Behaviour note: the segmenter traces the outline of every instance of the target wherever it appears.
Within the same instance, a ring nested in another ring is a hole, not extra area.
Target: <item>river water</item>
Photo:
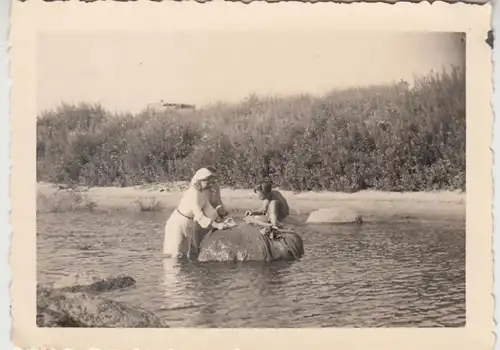
[[[65,274],[80,272],[114,275],[124,273],[137,280],[136,286],[120,291],[107,292],[104,296],[150,310],[172,327],[360,327],[465,327],[465,222],[366,223],[362,225],[308,225],[301,228],[306,254],[300,261],[264,263],[175,263],[161,258],[166,213],[95,213],[69,212],[37,214],[37,277],[39,283],[54,282]]]

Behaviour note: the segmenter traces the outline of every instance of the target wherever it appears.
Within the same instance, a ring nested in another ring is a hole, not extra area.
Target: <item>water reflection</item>
[[[122,273],[132,276],[137,282],[136,287],[110,293],[110,298],[138,305],[156,313],[172,327],[367,327],[465,326],[465,223],[384,223],[357,225],[308,225],[301,227],[305,250],[305,258],[294,262],[252,263],[198,263],[161,258],[161,248],[163,240],[164,215],[156,216],[104,215],[76,213],[63,213],[58,215],[38,215],[37,220],[37,276],[40,283],[49,282],[64,274],[83,270],[112,275]]]
[[[184,260],[163,259],[164,275],[163,283],[164,293],[164,309],[173,312],[183,309],[189,309],[189,316],[183,313],[183,317],[189,317],[190,321],[199,326],[218,327],[232,320],[236,322],[244,320],[252,307],[259,307],[261,302],[278,303],[289,276],[290,262],[275,262],[271,263],[259,262],[231,263],[201,263]],[[178,296],[182,296],[182,304],[174,300],[180,301]]]

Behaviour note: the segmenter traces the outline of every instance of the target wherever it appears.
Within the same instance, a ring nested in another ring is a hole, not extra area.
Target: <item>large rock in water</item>
[[[362,223],[362,218],[360,214],[353,210],[343,207],[332,207],[330,208],[325,208],[321,209],[311,212],[306,221],[308,223]]]
[[[37,327],[89,327],[112,328],[132,328],[136,327],[145,328],[164,328],[168,327],[159,319],[153,314],[147,311],[130,307],[122,303],[106,299],[95,295],[91,295],[84,293],[74,293],[48,289],[38,286],[37,291]]]
[[[276,239],[271,239],[267,236],[263,235],[258,227],[244,224],[233,228],[221,231],[214,231],[207,234],[202,240],[198,257],[198,261],[204,262],[213,261],[225,262],[226,261],[263,261],[286,260],[296,260],[303,256],[304,252],[303,241],[297,233],[279,232],[280,238]]]

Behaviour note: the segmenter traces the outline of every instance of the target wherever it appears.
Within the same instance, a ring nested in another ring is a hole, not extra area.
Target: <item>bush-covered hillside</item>
[[[420,78],[410,89],[406,83],[335,91],[321,97],[303,95],[277,98],[252,96],[237,104],[219,104],[186,113],[166,112],[160,115],[140,114],[115,115],[97,105],[81,104],[75,106],[66,104],[40,115],[37,122],[37,176],[39,181],[78,183],[93,186],[126,186],[140,183],[189,179],[197,168],[209,164],[217,165],[225,185],[245,188],[267,176],[280,188],[299,190],[320,190],[353,191],[364,189],[399,191],[413,191],[439,189],[465,189],[466,151],[465,86],[465,71],[455,70]]]

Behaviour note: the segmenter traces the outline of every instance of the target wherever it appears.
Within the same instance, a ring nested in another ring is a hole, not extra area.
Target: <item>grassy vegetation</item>
[[[166,112],[156,116],[146,113],[117,115],[109,112],[97,105],[81,104],[75,106],[64,104],[39,116],[37,124],[37,176],[39,181],[74,183],[91,186],[126,186],[146,183],[189,179],[197,168],[210,164],[216,165],[226,186],[246,188],[266,177],[284,189],[352,191],[367,189],[395,191],[417,191],[437,189],[465,189],[466,152],[465,73],[459,69],[419,78],[411,89],[405,83],[335,91],[319,98],[307,95],[283,97],[264,97],[252,96],[236,104],[219,104],[186,113]]]

